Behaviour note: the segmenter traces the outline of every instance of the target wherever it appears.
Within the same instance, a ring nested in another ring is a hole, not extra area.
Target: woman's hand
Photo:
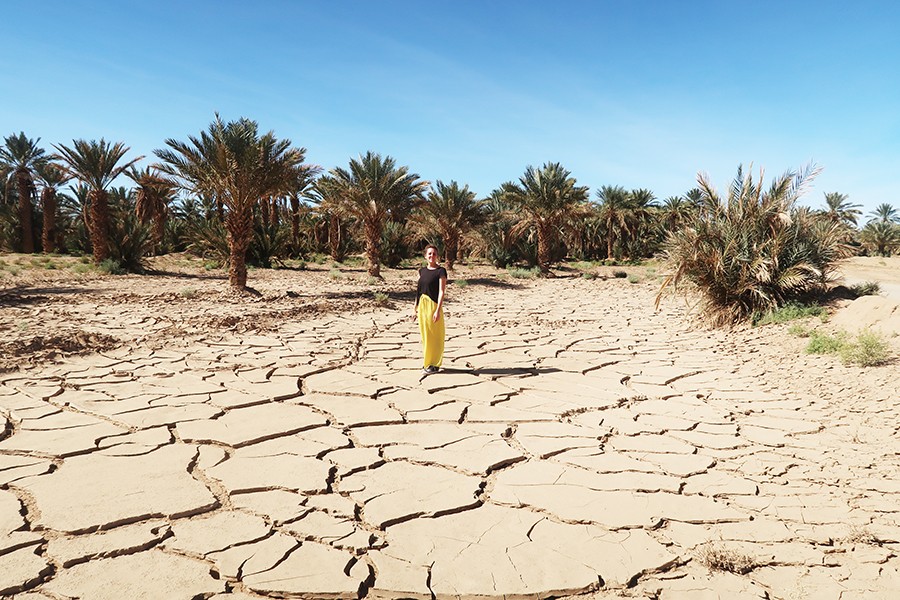
[[[439,308],[439,309],[435,311],[432,318],[432,322],[435,324],[440,317],[442,309]]]

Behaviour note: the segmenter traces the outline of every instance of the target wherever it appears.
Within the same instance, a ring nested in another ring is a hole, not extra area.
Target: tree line
[[[244,118],[226,122],[217,115],[207,128],[183,140],[167,139],[148,167],[136,167],[145,157],[128,157],[129,149],[124,143],[81,139],[53,145],[49,152],[24,133],[8,135],[0,148],[0,168],[5,184],[0,191],[0,250],[23,252],[91,253],[96,264],[111,260],[127,270],[140,271],[147,255],[186,251],[217,260],[228,268],[230,285],[242,289],[247,286],[247,265],[270,266],[274,262],[321,253],[341,262],[348,254],[364,253],[369,274],[379,278],[382,265],[395,266],[429,242],[439,246],[449,268],[466,257],[482,257],[499,267],[524,263],[549,275],[551,264],[564,259],[623,261],[638,260],[671,251],[674,240],[711,223],[725,202],[703,178],[688,192],[659,201],[650,190],[604,185],[591,194],[559,162],[527,167],[517,180],[506,181],[482,199],[457,181],[429,183],[392,158],[371,151],[327,171],[306,162],[306,150],[259,128],[256,121]],[[889,255],[900,248],[900,217],[891,204],[881,204],[860,228],[861,210],[844,194],[827,192],[823,209],[796,207],[793,196],[784,216],[812,227],[827,227],[849,252]],[[753,192],[762,198],[762,181],[748,180],[740,171],[729,197]],[[123,175],[134,184],[129,187],[112,185]],[[781,178],[784,186],[798,185],[798,177]]]

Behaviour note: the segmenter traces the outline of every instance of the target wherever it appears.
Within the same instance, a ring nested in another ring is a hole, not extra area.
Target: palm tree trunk
[[[444,245],[445,249],[447,270],[452,270],[458,256],[458,252],[459,238],[457,234],[452,233],[444,237]]]
[[[551,238],[548,225],[538,222],[537,227],[538,257],[537,258],[539,267],[543,275],[550,275],[550,246]]]
[[[342,249],[342,237],[341,222],[339,216],[333,213],[330,215],[329,226],[328,241],[331,258],[336,261],[340,262],[344,257]]]
[[[57,238],[56,223],[56,212],[57,208],[56,195],[56,190],[51,187],[44,187],[42,194],[43,220],[42,244],[43,252],[48,253],[54,252]]]
[[[368,263],[368,274],[372,277],[381,278],[380,269],[380,256],[381,230],[380,223],[374,220],[370,221],[367,220],[365,224],[366,252]]]
[[[300,240],[299,235],[300,217],[299,213],[300,207],[298,198],[295,194],[290,196],[291,216],[291,233],[292,247],[294,254],[299,256],[299,252]]]
[[[277,229],[280,225],[280,204],[278,198],[272,196],[271,201],[271,207],[272,223]]]
[[[165,233],[166,214],[163,210],[154,215],[154,232],[153,236],[154,252],[158,256],[162,250],[161,246]]]
[[[110,218],[107,194],[105,190],[96,189],[90,193],[91,198],[90,217],[90,231],[93,254],[95,264],[99,264],[109,258],[109,247],[108,243],[109,235],[109,224]]]
[[[22,248],[24,253],[32,253],[35,251],[34,242],[32,192],[34,185],[26,170],[18,170],[16,176],[18,191],[18,200],[19,218],[22,235]]]
[[[262,221],[265,228],[268,228],[271,224],[271,205],[268,198],[262,198],[259,202],[261,213]]]
[[[613,255],[614,243],[614,235],[612,225],[611,223],[608,223],[607,238],[607,259],[611,260],[615,257]]]
[[[229,210],[226,225],[228,232],[228,241],[230,253],[229,270],[229,282],[232,287],[241,290],[246,289],[247,276],[246,255],[251,240],[253,219],[251,203],[239,210]]]

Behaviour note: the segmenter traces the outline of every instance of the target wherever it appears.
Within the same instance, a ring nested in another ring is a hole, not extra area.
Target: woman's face
[[[426,249],[425,254],[424,255],[429,264],[436,264],[438,257],[438,253],[434,248],[430,247]]]

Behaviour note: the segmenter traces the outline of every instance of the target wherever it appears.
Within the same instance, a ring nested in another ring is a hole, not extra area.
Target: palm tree
[[[665,232],[670,232],[681,228],[693,218],[697,213],[697,209],[696,204],[692,203],[686,196],[671,196],[664,199],[660,209],[661,215],[660,224],[663,228]]]
[[[300,243],[300,227],[301,209],[300,198],[312,191],[315,176],[321,171],[321,168],[315,165],[306,165],[300,164],[294,171],[290,180],[290,185],[286,191],[290,202],[291,232],[291,244],[295,255],[299,253]]]
[[[692,226],[672,233],[667,242],[667,254],[672,271],[663,283],[657,298],[657,306],[665,289],[685,279],[694,283],[702,294],[707,314],[714,323],[721,325],[733,324],[757,313],[762,313],[825,290],[835,275],[838,262],[850,254],[840,225],[811,217],[809,211],[796,209],[794,204],[819,170],[812,166],[799,172],[788,172],[774,180],[767,190],[763,185],[763,173],[756,179],[739,168],[726,198],[721,198],[705,175],[698,176],[706,215],[693,221]]]
[[[842,224],[848,227],[856,225],[858,217],[863,213],[859,209],[862,205],[850,203],[847,194],[834,192],[825,194],[826,207],[824,211],[825,216],[832,222]]]
[[[137,184],[137,191],[135,205],[135,212],[139,220],[144,224],[153,223],[153,229],[152,244],[157,252],[163,239],[166,221],[169,211],[169,203],[174,199],[177,185],[174,181],[164,176],[158,169],[151,167],[141,169],[132,168],[128,172],[128,177]]]
[[[98,264],[110,257],[109,244],[110,218],[107,189],[116,178],[127,171],[130,167],[143,158],[143,155],[122,163],[125,154],[131,149],[120,142],[112,144],[101,138],[99,142],[95,140],[74,140],[71,148],[61,144],[54,146],[58,152],[57,158],[63,162],[63,166],[69,175],[85,183],[90,188],[90,232],[94,261]]]
[[[407,214],[416,203],[421,200],[428,183],[420,179],[418,174],[410,173],[407,166],[397,167],[394,159],[389,156],[382,158],[379,154],[369,151],[364,155],[350,161],[349,169],[333,168],[320,184],[330,188],[344,213],[354,216],[363,225],[369,276],[380,278],[381,248],[381,239],[384,226],[388,220]]]
[[[612,259],[616,256],[615,252],[617,237],[621,237],[628,228],[629,224],[629,215],[631,200],[628,193],[624,187],[606,185],[598,189],[596,194],[599,201],[598,211],[601,219],[605,225],[607,240],[607,258]]]
[[[890,203],[882,203],[876,207],[876,208],[870,215],[869,222],[896,223],[900,222],[900,215],[897,210]]]
[[[257,122],[244,118],[226,124],[216,113],[215,120],[197,137],[189,136],[187,143],[171,139],[166,140],[167,149],[159,149],[154,152],[164,163],[158,167],[163,171],[180,179],[184,188],[197,193],[211,195],[226,208],[225,225],[229,250],[229,282],[235,289],[246,290],[247,271],[246,259],[253,232],[253,209],[262,199],[284,193],[289,188],[294,170],[304,161],[306,149],[292,147],[290,140],[278,140],[272,131],[260,136]]]
[[[37,168],[47,160],[44,150],[38,146],[39,138],[35,140],[29,139],[23,131],[16,135],[11,135],[4,138],[4,143],[0,148],[0,159],[7,167],[10,173],[7,187],[14,177],[17,186],[19,219],[22,236],[22,249],[26,254],[35,252],[33,215],[35,190],[34,178]]]
[[[659,208],[654,195],[650,190],[641,188],[629,191],[629,207],[625,217],[628,224],[624,247],[629,259],[651,254],[659,241],[658,230],[654,225],[656,215]]]
[[[511,188],[514,184],[510,182],[505,182],[498,188],[492,191],[488,197],[481,201],[483,220],[479,231],[485,256],[495,267],[504,268],[520,260],[525,253],[523,249],[526,244],[521,238],[524,232],[517,229],[516,225],[519,220],[519,215],[513,211],[504,190]]]
[[[476,201],[476,195],[466,186],[460,187],[456,181],[452,181],[448,185],[438,180],[428,194],[426,199],[413,219],[420,232],[436,232],[441,238],[448,271],[452,270],[458,256],[460,239],[464,234],[480,224],[483,216],[482,203]]]
[[[345,205],[343,201],[342,188],[337,180],[329,176],[323,176],[316,181],[312,189],[311,199],[318,207],[318,214],[327,221],[327,240],[330,257],[335,261],[342,262],[346,255],[346,246],[344,242],[345,228]]]
[[[872,220],[860,231],[860,240],[863,245],[871,251],[879,255],[887,257],[891,255],[896,248],[900,247],[900,228],[897,224],[885,221]]]
[[[559,228],[565,225],[575,216],[583,212],[588,195],[588,187],[576,186],[576,179],[558,163],[547,162],[539,169],[529,165],[518,183],[507,184],[504,189],[505,196],[522,217],[519,227],[533,226],[537,234],[538,250],[537,263],[543,275],[550,275],[551,250],[553,242],[557,239]]]
[[[55,163],[47,161],[37,167],[37,174],[42,185],[41,202],[43,213],[42,248],[44,253],[51,253],[56,250],[58,234],[57,229],[57,195],[61,186],[68,182],[71,178],[64,169]]]

